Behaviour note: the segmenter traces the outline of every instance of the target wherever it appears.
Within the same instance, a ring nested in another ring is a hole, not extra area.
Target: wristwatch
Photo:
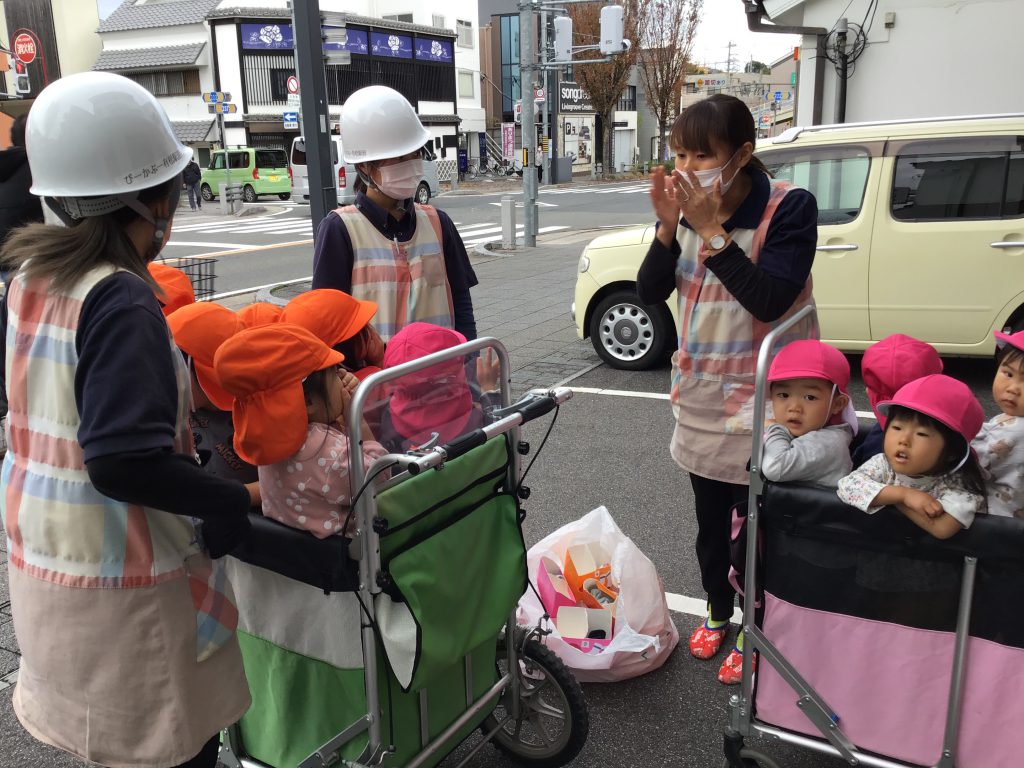
[[[717,251],[722,250],[726,246],[728,239],[725,235],[719,233],[712,236],[706,244],[709,250]]]

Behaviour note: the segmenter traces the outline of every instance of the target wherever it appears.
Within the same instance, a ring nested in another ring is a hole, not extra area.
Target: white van
[[[355,182],[358,176],[355,166],[342,160],[343,155],[341,137],[337,135],[331,135],[331,151],[334,177],[337,181],[337,195],[339,205],[349,205],[355,202]],[[309,201],[308,175],[305,142],[303,137],[294,137],[290,155],[291,168],[292,200]],[[428,145],[423,148],[424,175],[418,186],[415,196],[415,201],[422,204],[428,203],[430,198],[438,194],[439,188],[435,156]]]

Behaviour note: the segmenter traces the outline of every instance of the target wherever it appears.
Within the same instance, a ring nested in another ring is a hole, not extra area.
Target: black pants
[[[220,743],[219,734],[215,734],[206,744],[198,754],[190,760],[175,767],[177,768],[216,768]]]
[[[706,478],[690,473],[690,480],[695,499],[695,507],[698,529],[695,548],[703,585],[711,611],[711,619],[715,621],[728,621],[732,616],[735,600],[735,592],[728,580],[730,553],[731,508],[747,496],[748,489],[746,485],[732,484]]]

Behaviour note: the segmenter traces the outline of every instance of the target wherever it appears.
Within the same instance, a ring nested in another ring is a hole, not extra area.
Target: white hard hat
[[[42,90],[29,113],[26,132],[26,146],[33,182],[30,192],[43,197],[72,198],[127,195],[165,183],[181,172],[192,157],[192,152],[178,141],[165,112],[152,94],[140,85],[122,76],[103,72],[84,72],[60,78]]]
[[[408,100],[398,92],[386,86],[374,85],[357,90],[346,101],[342,108],[340,126],[344,159],[348,163],[360,163],[399,157],[421,148],[431,139],[431,134],[424,128]]]

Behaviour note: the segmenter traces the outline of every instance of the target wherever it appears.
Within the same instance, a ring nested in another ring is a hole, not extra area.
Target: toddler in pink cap
[[[766,479],[777,482],[803,482],[833,487],[853,468],[848,448],[858,426],[849,395],[850,366],[844,355],[835,348],[816,340],[798,340],[787,345],[774,358],[768,375],[773,416],[766,424],[761,471]]]
[[[947,538],[972,524],[975,515],[986,511],[985,487],[977,457],[970,447],[984,420],[982,408],[966,385],[946,375],[935,374],[920,378],[902,387],[891,400],[878,403],[877,410],[886,419],[883,453],[875,456],[838,482],[838,495],[846,503],[870,514],[887,505],[895,505],[914,523],[937,538]]]
[[[972,444],[978,455],[980,465],[985,472],[989,513],[1024,518],[1024,330],[1013,334],[995,333],[998,350],[996,375],[993,384],[993,396],[1001,412],[983,425],[980,433]]]

